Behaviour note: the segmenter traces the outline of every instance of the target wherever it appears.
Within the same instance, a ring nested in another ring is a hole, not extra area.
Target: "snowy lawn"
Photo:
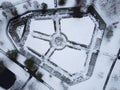
[[[79,43],[89,45],[89,44],[91,40],[95,25],[92,20],[91,20],[89,16],[81,18],[72,18],[62,19],[61,22],[61,29],[64,34],[68,37],[68,40],[74,41]]]
[[[77,72],[81,72],[79,71],[83,70],[83,66],[85,62],[86,56],[86,55],[85,51],[81,50],[81,51],[73,49],[66,47],[66,48],[60,51],[54,51],[56,52],[52,55],[50,60],[55,63],[60,67],[72,74]]]
[[[42,40],[34,38],[30,35],[29,35],[26,41],[24,46],[25,48],[28,47],[36,51],[42,55],[44,55],[50,47],[49,42]]]
[[[30,28],[31,33],[33,30],[38,31],[42,33],[48,34],[51,35],[54,33],[54,27],[53,20],[39,20],[31,19]]]

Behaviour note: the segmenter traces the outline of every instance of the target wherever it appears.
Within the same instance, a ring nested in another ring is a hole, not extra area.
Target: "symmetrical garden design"
[[[13,43],[14,45],[20,53],[29,58],[29,57],[33,57],[36,62],[37,65],[63,81],[70,85],[73,85],[89,79],[92,75],[99,51],[103,36],[106,26],[105,22],[103,20],[92,6],[91,5],[86,13],[80,11],[76,13],[74,11],[79,9],[79,7],[71,8],[50,9],[46,10],[44,14],[42,10],[39,10],[29,11],[21,15],[16,17],[10,20],[9,24],[8,25],[8,35]],[[75,68],[75,69],[71,70],[69,70],[69,65],[71,68]],[[73,71],[79,69],[76,69],[76,68],[80,68],[79,71]],[[75,64],[70,63],[71,61],[73,62],[74,60]],[[60,61],[60,63],[55,61],[58,60]],[[72,22],[70,21],[74,22],[72,24],[68,24]],[[77,67],[76,63],[77,61],[78,65]],[[91,25],[86,25],[89,24]],[[81,28],[76,28],[79,27]]]

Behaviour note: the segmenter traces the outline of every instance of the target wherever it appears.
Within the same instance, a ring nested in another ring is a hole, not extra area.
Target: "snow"
[[[80,90],[78,89],[85,90],[103,90],[103,87],[108,73],[113,62],[112,59],[110,62],[111,57],[105,56],[100,54],[97,60],[94,70],[92,77],[88,80],[79,84],[69,87],[69,89],[67,90]]]
[[[26,10],[23,8],[23,4],[26,4],[24,3],[20,4],[16,5],[16,6],[18,13],[18,14],[22,14],[25,13]],[[21,9],[21,7],[22,7],[22,8]]]
[[[4,51],[8,51],[8,48],[10,50],[14,48],[12,44],[6,34],[6,30],[7,24],[8,23],[2,15],[2,12],[0,10],[0,17],[1,21],[0,26],[1,27],[0,34],[0,40],[3,44],[4,45],[0,45],[0,48],[4,50]]]
[[[120,89],[120,85],[117,84],[120,83],[120,70],[119,65],[120,67],[120,62],[118,58],[118,61],[117,61],[113,71],[112,72],[112,73],[109,80],[106,90],[119,90]]]
[[[18,54],[17,61],[23,65],[24,65],[25,59],[26,61],[26,57],[22,56],[24,55]]]
[[[29,35],[25,43],[24,47],[27,48],[28,47],[38,52],[42,55],[44,55],[50,47],[49,42],[42,40],[34,38],[30,35]]]
[[[48,7],[46,8],[51,9],[55,7],[54,2],[54,0],[5,0],[0,0],[0,6],[1,4],[1,3],[7,1],[12,3],[17,9],[19,14],[21,14],[27,11],[26,10],[25,8],[24,10],[23,6],[24,4],[25,6],[26,4],[28,8],[28,10],[35,10],[34,6],[35,5],[31,4],[31,6],[27,5],[27,4],[27,1],[29,1],[31,3],[35,2],[33,1],[38,1],[38,3],[40,6],[39,10],[40,8],[41,10],[41,5],[42,3],[46,3]]]
[[[95,67],[92,77],[88,80],[79,84],[73,86],[69,86],[69,90],[103,90],[103,87],[109,71],[112,64],[117,54],[119,48],[120,42],[120,32],[119,27],[120,29],[120,24],[118,24],[116,29],[115,27],[113,31],[113,35],[110,40],[109,42],[104,35],[104,37],[100,51]],[[61,22],[61,29],[64,34],[72,41],[75,41],[79,43],[89,45],[93,32],[94,28],[94,24],[91,20],[89,16],[82,18],[72,18],[62,19]],[[55,51],[50,60],[55,63],[62,68],[70,72],[71,73],[79,72],[82,68],[86,55],[85,51],[80,51],[67,48],[66,48],[62,51]],[[25,43],[25,47],[30,47],[41,54],[44,55],[49,48],[50,47],[49,42],[38,39],[36,39],[31,36],[33,32],[33,30],[39,31],[46,34],[52,35],[54,32],[54,28],[53,21],[51,20],[36,20],[32,19],[31,21],[30,34],[27,39],[27,42]],[[118,21],[120,19],[119,12],[119,0],[115,0],[118,2],[115,4],[118,8],[117,7],[117,12],[118,13],[109,15],[108,13],[112,13],[112,9],[109,7],[113,4],[105,4],[105,9],[102,7],[101,9],[100,2],[104,1],[102,0],[94,0],[96,1],[95,6],[97,10],[102,17],[108,25],[110,25],[114,22]],[[29,74],[16,64],[11,61],[2,54],[0,52],[0,58],[4,59],[5,64],[17,77],[16,85],[17,83],[18,82],[22,82],[22,86],[25,83],[29,76]],[[13,45],[12,44],[6,34],[6,27],[8,22],[2,15],[2,10],[0,10],[0,18],[3,22],[0,22],[0,41],[4,43],[2,44],[4,45],[0,44],[0,48],[6,51],[10,49],[14,49]],[[117,61],[117,62],[110,78],[106,90],[119,90],[120,86],[118,85],[120,82],[119,77],[120,71],[119,67],[120,65],[120,61]],[[46,82],[52,87],[56,90],[64,90],[61,84],[61,80],[53,76],[51,78],[49,73],[41,68],[39,68],[39,72],[40,70],[44,75],[42,79]],[[32,78],[27,84],[25,88],[25,90],[31,90],[29,89],[36,90],[49,90],[49,88],[43,84],[39,82],[34,78]],[[19,14],[23,14],[26,10],[23,8],[23,4],[27,4],[25,3],[20,3],[25,1],[24,0],[0,0],[0,4],[4,1],[9,1],[15,4]],[[48,4],[48,8],[54,8],[55,6],[54,4],[54,0],[37,0],[40,4],[44,2]],[[71,7],[76,5],[75,0],[67,0],[66,5],[62,6],[57,5],[59,6],[57,8],[67,7]],[[24,64],[25,58],[19,55],[18,59],[21,64]],[[28,9],[30,10],[34,10],[33,6]],[[104,0],[107,1],[113,1],[111,0]],[[35,0],[31,0],[32,3]],[[2,90],[1,86],[0,90]],[[100,36],[100,34],[97,35]]]
[[[34,78],[32,78],[27,84],[23,90],[50,90],[50,89],[40,82]]]
[[[17,76],[24,81],[26,81],[29,75],[28,73],[19,66],[12,61],[11,61],[4,55],[0,53],[0,57],[4,60],[4,62],[8,69],[15,73],[16,77]]]
[[[29,74],[19,66],[9,59],[4,55],[1,53],[0,54],[0,59],[1,57],[6,67],[16,75],[16,80],[14,85],[12,86],[15,87],[19,81],[19,85],[20,84],[22,84],[18,86],[20,86],[24,85],[24,84],[27,80],[29,76]],[[21,82],[22,83],[20,83],[20,82]]]
[[[37,31],[44,34],[51,35],[54,33],[54,29],[53,22],[52,20],[38,20],[32,19],[30,25],[30,34],[29,34],[25,43],[25,46],[23,47],[31,47],[29,48],[33,49],[38,52],[42,55],[44,55],[50,47],[49,42],[39,39],[35,38],[32,37],[33,31]]]
[[[112,0],[95,0],[94,4],[97,10],[102,17],[105,21],[107,24],[108,25],[112,24],[114,22],[119,21],[120,17],[119,15],[120,13],[119,9],[120,11],[120,4],[119,6],[120,2],[119,0],[114,0],[116,1]]]
[[[72,74],[74,73],[81,72],[79,71],[83,70],[84,62],[85,64],[86,55],[85,51],[81,50],[81,51],[73,49],[66,47],[66,48],[60,51],[55,51],[53,55],[52,55],[50,60],[55,63],[60,67]]]
[[[21,38],[24,30],[24,27],[26,26],[22,25],[20,27],[19,25],[16,29],[16,32],[19,37],[20,38]]]
[[[119,35],[120,37],[120,32],[119,27],[120,29],[120,23],[117,29],[116,27],[113,31],[113,33],[114,31],[113,36],[110,40],[111,41],[107,41],[105,37],[104,36],[103,42],[101,48],[101,52],[105,52],[110,54],[114,56],[115,55],[117,55],[117,53],[120,47],[120,39]]]
[[[1,3],[6,1],[9,2],[16,3],[22,1],[20,0],[0,0],[0,6],[1,4]]]
[[[52,35],[54,32],[54,25],[52,20],[38,20],[32,19],[30,25],[30,31],[34,31],[32,30],[38,31],[42,33],[49,34],[47,35]]]
[[[41,68],[40,67],[38,71],[42,73],[43,75],[42,79],[47,83],[53,88],[55,89],[53,90],[63,90],[63,87],[61,85],[61,80],[57,78],[54,76],[53,76],[49,73],[43,69]],[[44,90],[44,89],[43,88],[43,90]]]
[[[1,87],[0,88],[0,89],[1,90],[6,90]]]
[[[81,44],[84,44],[89,45],[89,44],[91,40],[95,25],[92,20],[91,20],[89,16],[81,18],[80,19],[76,18],[72,18],[62,19],[61,22],[61,31],[67,36],[69,40],[77,42]]]

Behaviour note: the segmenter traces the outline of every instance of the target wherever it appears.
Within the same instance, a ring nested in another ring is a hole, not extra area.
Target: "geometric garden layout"
[[[0,90],[120,90],[120,28],[120,0],[0,0]]]
[[[16,17],[10,20],[7,28],[8,32],[7,34],[15,47],[21,54],[28,58],[33,57],[36,63],[36,65],[42,68],[48,72],[52,75],[58,78],[69,85],[73,85],[87,80],[92,76],[94,68],[97,58],[103,37],[106,26],[105,22],[104,21],[99,15],[93,7],[94,6],[89,6],[87,12],[85,13],[78,10],[77,15],[77,21],[75,16],[72,15],[76,12],[74,11],[80,8],[78,7],[72,8],[68,8],[48,9],[44,14],[42,10],[35,10],[26,12],[22,15]],[[76,25],[80,27],[73,30],[73,28],[77,26]],[[71,21],[75,23],[71,24],[70,23]],[[87,35],[86,32],[90,32]],[[70,66],[71,68],[68,67]]]
[[[120,90],[120,28],[120,0],[0,0],[0,90]]]

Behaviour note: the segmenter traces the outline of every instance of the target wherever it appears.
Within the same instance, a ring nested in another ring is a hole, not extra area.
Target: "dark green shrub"
[[[59,3],[58,4],[62,6],[66,4],[66,0],[59,0]]]
[[[35,62],[33,58],[28,58],[30,59],[26,59],[25,63],[24,61],[26,67],[32,71],[35,71],[37,69],[37,65],[36,67]]]
[[[36,75],[36,78],[39,80],[41,80],[42,76],[43,76],[42,73],[38,72]]]
[[[11,13],[13,16],[17,16],[18,14],[16,7],[10,2],[6,1],[4,2],[2,2],[1,5],[2,9],[6,11],[7,13]]]
[[[16,61],[18,56],[18,51],[16,50],[8,50],[7,54],[10,59]]]

